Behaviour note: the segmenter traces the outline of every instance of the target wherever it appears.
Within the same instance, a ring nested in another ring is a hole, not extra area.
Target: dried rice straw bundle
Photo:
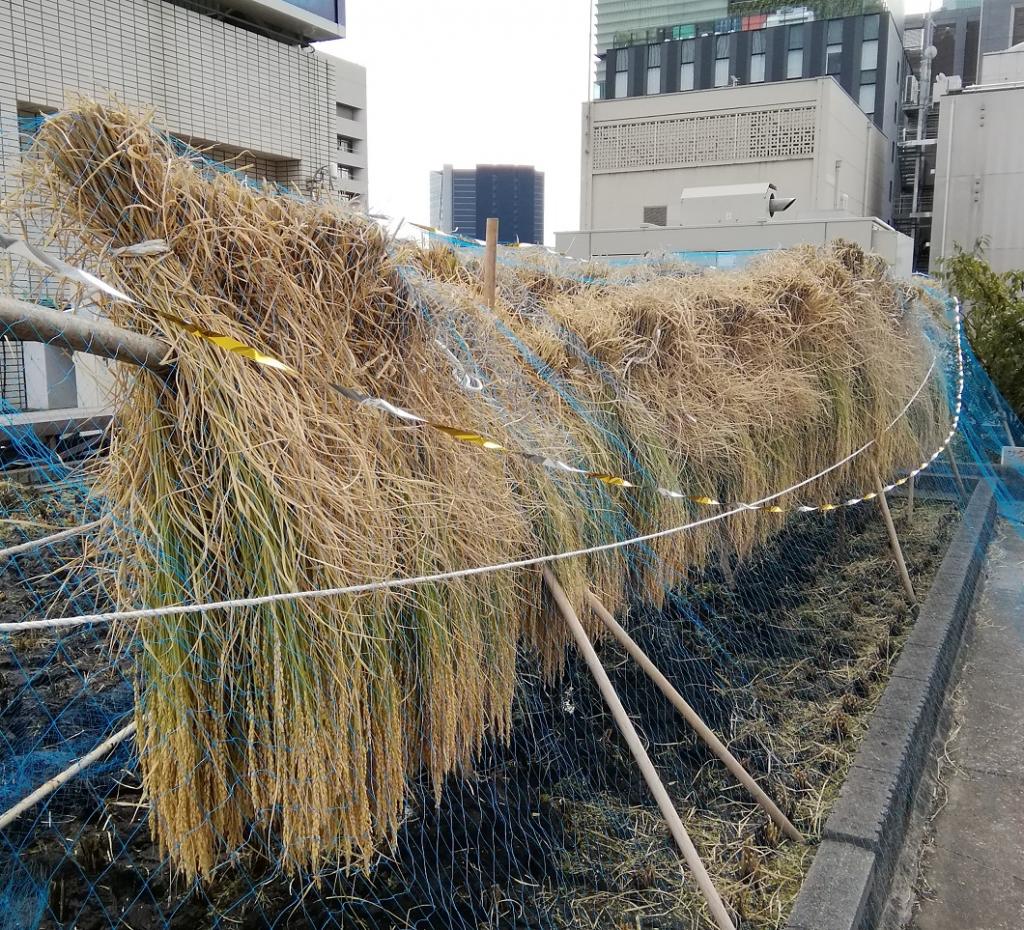
[[[936,390],[926,391],[905,420],[885,431],[927,369],[922,340],[880,264],[853,247],[805,248],[766,257],[740,273],[704,275],[669,260],[626,272],[587,266],[574,275],[549,258],[521,254],[502,262],[496,311],[480,305],[475,256],[393,242],[363,216],[249,185],[207,167],[127,110],[86,103],[45,122],[33,150],[30,202],[51,214],[57,236],[77,236],[82,257],[105,268],[139,303],[109,307],[114,322],[166,339],[175,350],[169,379],[121,371],[121,405],[108,458],[98,465],[97,480],[119,527],[104,558],[119,560],[113,596],[123,606],[212,601],[323,588],[509,561],[677,526],[708,509],[667,498],[658,487],[730,502],[755,500],[821,470],[873,438],[875,449],[806,490],[817,501],[868,487],[872,458],[885,473],[914,462],[940,429]],[[519,646],[536,655],[549,676],[561,668],[567,639],[534,571],[506,571],[433,585],[150,620],[119,635],[140,645],[136,713],[141,770],[156,835],[182,873],[207,877],[236,849],[271,844],[286,871],[365,863],[396,837],[409,779],[427,771],[438,793],[447,774],[470,766],[486,738],[508,734]],[[747,513],[630,551],[601,553],[560,564],[559,578],[582,617],[588,588],[613,610],[639,600],[655,603],[711,557],[744,556],[779,528],[782,517]],[[377,395],[430,419],[476,430],[506,446],[630,479],[632,489],[552,473],[518,457],[493,454],[344,401],[329,382]],[[224,352],[171,322],[175,317],[258,347],[302,373],[296,378]],[[140,258],[111,251],[157,238],[169,243],[168,253]],[[453,374],[455,349],[473,366],[479,389],[467,390]]]

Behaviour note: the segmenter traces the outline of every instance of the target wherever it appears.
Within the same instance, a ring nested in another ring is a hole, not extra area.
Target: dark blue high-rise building
[[[479,165],[474,169],[456,169],[447,164],[442,170],[431,173],[431,223],[442,230],[473,238],[484,238],[487,217],[496,217],[499,221],[499,242],[506,244],[519,242],[542,243],[544,236],[544,175],[531,166]]]

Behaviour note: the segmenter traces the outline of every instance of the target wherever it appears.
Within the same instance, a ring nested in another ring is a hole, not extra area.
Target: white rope
[[[838,462],[783,490],[751,503],[736,505],[725,511],[672,528],[585,548],[506,562],[411,577],[397,578],[342,587],[278,593],[194,604],[182,604],[15,622],[0,623],[0,632],[77,627],[93,623],[149,619],[160,616],[179,616],[224,609],[255,607],[275,603],[360,594],[404,588],[535,566],[624,548],[671,536],[761,507],[812,483],[849,462],[876,444],[871,440]],[[955,300],[955,313],[958,377],[955,411],[952,427],[941,445],[913,474],[917,474],[932,463],[947,448],[958,428],[964,383],[960,303]],[[934,367],[934,359],[925,380],[899,414],[886,429],[890,429],[904,416],[923,389]],[[898,485],[889,483],[883,490],[888,493]]]

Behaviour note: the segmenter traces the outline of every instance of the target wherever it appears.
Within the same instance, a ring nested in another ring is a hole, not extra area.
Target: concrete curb
[[[907,823],[938,723],[980,571],[995,523],[996,501],[989,483],[978,481],[960,525],[948,549],[867,730],[823,832],[823,837],[787,924],[787,930],[874,930],[884,907],[904,839]]]

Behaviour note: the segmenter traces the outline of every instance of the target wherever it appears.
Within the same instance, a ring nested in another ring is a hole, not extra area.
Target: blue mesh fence
[[[713,472],[722,445],[757,442],[766,472],[811,478],[809,450],[764,439],[791,414],[756,405],[717,446],[694,439],[692,458],[672,459],[677,437],[649,420],[630,373],[657,366],[668,334],[643,325],[643,308],[702,298],[702,318],[725,322],[741,356],[754,312],[734,291],[699,290],[731,275],[757,275],[776,324],[798,317],[811,298],[787,286],[770,254],[692,253],[596,266],[532,249],[501,250],[498,276],[499,309],[483,307],[476,287],[482,253],[478,243],[430,234],[426,248],[375,233],[373,224],[269,188],[172,140],[162,157],[189,165],[209,186],[189,189],[159,206],[168,239],[176,222],[209,230],[222,266],[172,309],[202,322],[190,330],[159,316],[138,282],[171,276],[188,262],[155,236],[143,243],[120,238],[131,214],[105,214],[124,176],[106,177],[92,213],[65,214],[43,186],[11,207],[46,251],[136,296],[132,307],[93,293],[88,301],[67,270],[50,271],[13,249],[7,293],[41,307],[102,307],[135,332],[175,341],[175,361],[150,374],[122,365],[106,414],[83,419],[8,403],[0,410],[2,623],[81,619],[0,633],[0,809],[8,810],[133,721],[145,738],[127,738],[0,830],[0,927],[709,927],[706,907],[686,872],[595,684],[539,584],[523,583],[492,611],[474,601],[482,627],[534,610],[527,595],[543,601],[529,630],[507,646],[515,670],[505,721],[466,735],[467,755],[431,777],[431,599],[457,613],[465,607],[439,583],[369,602],[330,674],[341,679],[362,663],[384,676],[399,667],[405,745],[412,763],[393,777],[402,785],[395,835],[349,856],[323,838],[322,856],[309,853],[300,816],[328,811],[340,822],[360,805],[351,798],[319,798],[333,780],[349,784],[329,745],[317,757],[284,721],[304,710],[299,697],[272,707],[257,693],[259,654],[223,631],[250,616],[239,606],[135,623],[89,618],[132,609],[281,593],[281,579],[245,549],[162,533],[153,513],[126,507],[109,471],[135,481],[123,451],[153,443],[169,464],[158,478],[167,497],[196,494],[197,521],[232,507],[239,525],[251,500],[235,491],[247,474],[237,463],[274,461],[273,397],[267,396],[267,433],[225,457],[240,470],[200,472],[230,410],[202,410],[194,422],[174,422],[191,359],[207,349],[243,385],[235,365],[262,365],[276,353],[302,373],[318,366],[383,386],[401,414],[404,402],[470,412],[474,421],[455,425],[534,457],[508,457],[495,492],[518,494],[516,510],[541,527],[549,514],[572,514],[581,526],[546,530],[586,548],[692,523],[677,549],[656,538],[581,562],[593,583],[602,572],[622,588],[614,608],[635,641],[812,842],[798,847],[759,809],[680,719],[661,693],[611,637],[599,636],[599,654],[739,928],[782,927],[857,742],[913,618],[871,499],[844,506],[871,489],[854,466],[820,478],[781,500],[785,513],[741,508],[735,532],[701,528],[702,519],[785,488]],[[900,396],[901,458],[892,457],[891,497],[915,586],[924,594],[967,500],[940,445],[957,402],[956,305],[931,282],[924,284],[937,308],[907,291],[869,323],[922,335],[934,364],[916,398]],[[962,413],[950,447],[967,491],[980,479],[995,487],[1004,517],[1020,525],[1021,466],[1002,464],[1002,447],[1023,428],[965,347]],[[449,447],[425,442],[404,459],[402,444],[387,445],[421,429],[353,387],[329,415],[302,421],[307,431],[356,420],[382,486],[397,461],[429,470]],[[886,408],[862,414],[876,399],[867,375],[821,388],[819,432],[835,437],[836,463],[870,439],[884,446]],[[461,520],[456,496],[448,510],[458,537],[418,519],[431,501],[381,496],[421,533],[421,574],[468,567],[442,562],[445,553],[473,554],[465,538],[495,534],[488,511]],[[306,667],[325,689],[332,686],[315,661],[328,601],[282,602],[249,635],[294,629],[269,664]],[[258,233],[216,225],[221,202],[237,202],[235,183],[292,231],[279,252],[259,251]],[[76,407],[89,372],[40,335],[34,382]],[[302,340],[287,315],[289,293],[321,297],[330,287],[345,337]],[[353,764],[384,765],[379,747],[389,736],[345,706],[328,707]],[[625,376],[601,314],[586,316],[588,301],[636,302]],[[836,251],[821,260],[892,297],[897,291],[860,253]],[[711,410],[737,386],[694,376],[701,358],[667,377],[709,393],[693,409]],[[214,860],[195,873],[180,850],[206,831],[218,833]],[[109,152],[40,146],[39,163],[62,171],[67,152],[94,166]],[[267,532],[295,533],[299,504],[269,510]],[[918,476],[912,523],[905,514],[905,475],[940,450]],[[87,532],[10,553],[11,547],[101,519]],[[167,746],[196,760],[180,780],[169,783]],[[327,255],[346,272],[343,286],[306,267]],[[198,314],[216,300],[237,346]],[[469,672],[448,685],[460,706],[479,684]],[[678,411],[678,429],[711,434],[716,425]],[[64,180],[80,209],[90,191],[86,173]],[[329,480],[354,483],[361,446]],[[238,586],[210,587],[216,570],[248,572]],[[90,118],[88,111],[59,116],[67,139]],[[276,776],[285,786],[264,808],[251,801]],[[341,345],[356,361],[348,369],[318,348]],[[475,660],[456,636],[442,644],[469,665]],[[813,340],[805,331],[789,349],[812,358]],[[402,367],[434,372],[409,389]],[[668,465],[686,496],[664,494]],[[331,432],[317,448],[335,457],[340,439]],[[398,559],[382,576],[418,573]],[[501,649],[500,637],[481,638],[478,652]],[[183,717],[164,723],[154,715],[179,707]],[[797,396],[804,362],[789,367]],[[255,482],[245,487],[255,497],[276,490]],[[847,342],[870,338],[852,323]]]

